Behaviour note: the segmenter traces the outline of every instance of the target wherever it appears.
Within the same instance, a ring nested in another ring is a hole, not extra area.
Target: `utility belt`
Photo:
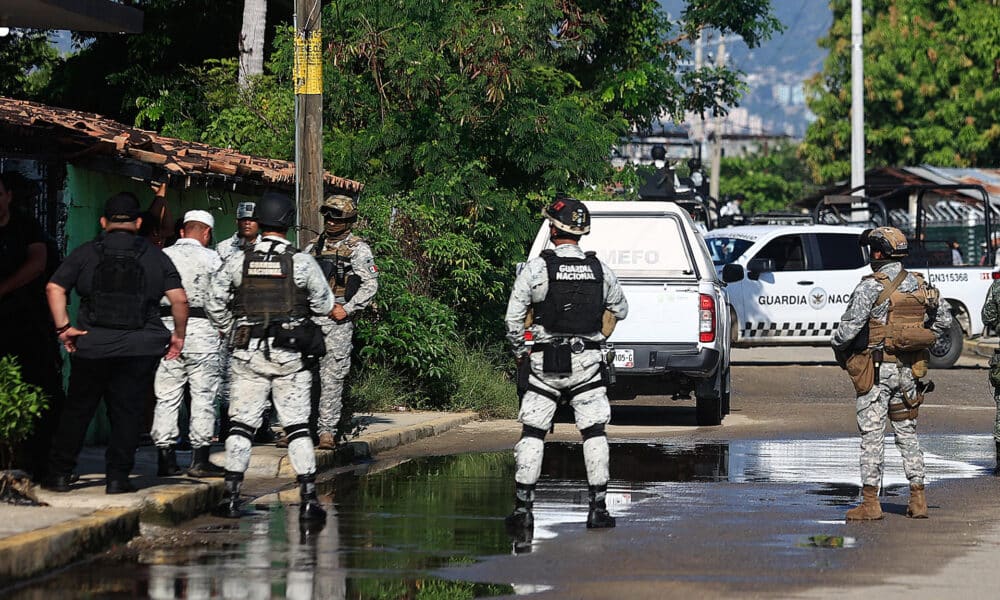
[[[586,350],[602,349],[602,345],[600,342],[586,341],[577,339],[575,343],[568,342],[568,340],[562,343],[546,343],[534,344],[531,348],[531,352],[543,352],[547,350],[558,350],[560,346],[568,345],[571,352],[576,353],[580,353]]]
[[[577,338],[554,338],[551,342],[535,344],[531,347],[531,352],[543,352],[543,373],[554,375],[569,375],[573,372],[572,355],[581,353],[589,349],[601,349],[600,342],[588,341]]]
[[[288,321],[272,322],[266,325],[262,324],[247,324],[234,327],[230,345],[231,349],[248,349],[251,339],[266,340],[273,338],[273,342],[265,347],[265,352],[269,359],[270,345],[276,348],[298,351],[305,357],[318,357],[326,354],[325,340],[320,326],[307,317],[297,324],[293,325]]]
[[[189,307],[188,314],[188,318],[208,318],[207,313],[203,307]],[[171,306],[161,306],[159,307],[160,317],[172,317]]]

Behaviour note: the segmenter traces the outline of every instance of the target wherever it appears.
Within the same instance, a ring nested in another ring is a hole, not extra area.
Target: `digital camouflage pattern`
[[[995,280],[989,289],[981,314],[984,326],[997,331],[1000,327],[1000,280]],[[990,361],[990,382],[994,389],[994,397],[997,409],[995,415],[993,436],[996,442],[1000,443],[1000,354],[995,353]]]
[[[189,438],[192,447],[199,448],[210,445],[215,430],[216,412],[216,398],[221,379],[219,353],[221,344],[219,332],[206,317],[189,317],[187,324],[187,332],[181,357],[176,360],[161,360],[154,381],[155,405],[151,436],[157,447],[167,447],[176,443],[179,434],[178,417],[186,383],[190,388],[190,417]],[[211,279],[222,263],[218,253],[189,238],[181,238],[173,245],[164,249],[179,272],[191,308],[203,308],[210,291]],[[173,329],[173,317],[164,317],[163,322],[168,329]],[[169,306],[169,302],[164,298],[160,305]]]
[[[537,352],[527,356],[528,349],[524,346],[525,318],[530,307],[544,299],[548,291],[548,272],[544,259],[538,257],[529,261],[514,282],[505,318],[508,339],[516,356],[528,358],[530,366],[529,383],[544,390],[557,392],[600,380],[603,358],[600,350],[586,350],[572,355],[572,371],[567,377],[543,372],[543,353]],[[604,386],[576,395],[571,402],[577,427],[581,430],[596,424],[607,424],[610,419],[610,407]],[[515,445],[516,483],[533,484],[539,479],[544,451],[544,440],[524,436]],[[518,419],[522,424],[545,430],[550,428],[556,409],[555,401],[530,390],[524,393]],[[589,485],[606,485],[609,474],[607,436],[600,436],[586,440],[583,445],[584,456]],[[628,305],[623,291],[612,269],[602,262],[604,279],[603,286],[605,307],[620,321],[628,315]],[[584,258],[585,252],[576,244],[561,244],[554,249],[558,256]],[[559,332],[548,332],[542,325],[532,324],[531,329],[535,343],[547,343]],[[598,331],[591,334],[575,336],[583,340],[603,342],[604,335]]]
[[[888,417],[888,406],[902,401],[903,392],[911,399],[915,394],[915,382],[909,365],[886,362],[881,365],[877,380],[870,391],[857,397],[856,402],[857,421],[861,437],[861,475],[863,485],[880,486],[884,461],[884,435],[887,420],[891,423],[895,436],[895,442],[902,455],[905,475],[911,484],[923,484],[925,473],[923,456],[916,434],[916,420],[890,421]],[[845,351],[871,318],[886,324],[889,308],[889,299],[876,306],[876,302],[883,289],[882,284],[870,277],[862,280],[854,290],[832,339],[832,344],[837,350]],[[948,304],[941,300],[930,328],[940,337],[951,326],[952,318]],[[891,280],[899,274],[903,266],[897,261],[891,261],[880,267],[879,272],[886,274]],[[904,278],[898,289],[904,292],[917,290],[918,280],[911,274]],[[870,340],[870,344],[876,344],[878,340]]]
[[[273,347],[273,339],[252,338],[247,349],[232,349],[230,363],[231,387],[232,394],[228,413],[230,420],[249,425],[255,429],[260,426],[270,393],[281,423],[287,427],[309,423],[311,375],[304,367],[300,352]],[[235,318],[228,308],[235,291],[241,285],[244,257],[241,251],[230,256],[212,278],[211,290],[206,307],[210,320],[221,329],[228,330],[232,327],[255,323],[245,317]],[[333,297],[318,263],[306,253],[298,252],[293,257],[293,277],[296,287],[308,290],[310,309],[315,314],[328,314],[333,306]],[[315,458],[312,440],[307,436],[290,441],[288,450],[291,463],[297,474],[306,475],[315,473]],[[226,440],[226,471],[245,472],[250,461],[251,441],[239,435],[229,435]],[[259,250],[280,252],[289,242],[283,238],[267,236],[258,243]]]

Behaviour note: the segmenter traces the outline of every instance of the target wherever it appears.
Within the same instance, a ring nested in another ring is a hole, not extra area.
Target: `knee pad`
[[[243,437],[251,441],[253,440],[255,429],[247,424],[232,420],[229,421],[229,435]]]
[[[544,441],[545,437],[547,433],[547,430],[539,428],[534,427],[529,425],[523,425],[522,430],[522,439],[527,438],[533,438],[538,439]]]
[[[604,423],[599,423],[580,430],[583,441],[586,441],[593,438],[606,436]]]
[[[308,423],[301,424],[298,424],[285,426],[284,429],[286,435],[289,443],[297,439],[305,437],[311,437]]]

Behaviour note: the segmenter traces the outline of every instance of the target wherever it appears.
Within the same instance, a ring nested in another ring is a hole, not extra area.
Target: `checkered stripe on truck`
[[[787,337],[831,337],[840,322],[796,322],[774,323],[760,323],[754,324],[746,322],[741,332],[742,337],[746,338]]]

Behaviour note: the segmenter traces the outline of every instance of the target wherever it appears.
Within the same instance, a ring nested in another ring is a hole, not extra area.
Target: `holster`
[[[849,355],[846,359],[846,369],[856,390],[856,394],[860,396],[869,392],[877,381],[878,375],[871,351],[866,350],[862,352]]]
[[[519,406],[528,387],[528,379],[531,371],[530,362],[530,355],[525,355],[517,367],[516,374],[516,387],[519,404]]]

